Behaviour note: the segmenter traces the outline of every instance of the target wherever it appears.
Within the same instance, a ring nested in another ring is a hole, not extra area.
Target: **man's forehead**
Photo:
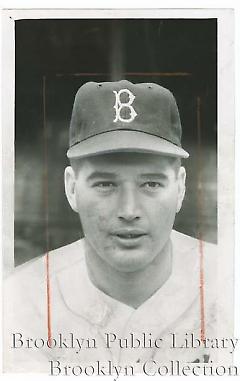
[[[172,157],[157,154],[132,152],[114,152],[116,153],[111,153],[93,156],[88,157],[80,159],[79,162],[81,168],[97,168],[102,169],[109,168],[113,169],[116,168],[126,168],[126,166],[133,166],[137,168],[155,167],[159,169],[160,168],[164,168],[171,165],[177,159]]]

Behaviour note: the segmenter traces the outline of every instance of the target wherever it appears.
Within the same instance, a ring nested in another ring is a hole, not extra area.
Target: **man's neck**
[[[161,251],[147,268],[132,273],[118,271],[112,267],[98,256],[87,242],[85,242],[86,252],[86,261],[89,277],[92,282],[95,286],[106,294],[119,301],[136,309],[154,294],[158,290],[160,289],[167,280],[171,274],[172,268],[172,247],[170,239]]]

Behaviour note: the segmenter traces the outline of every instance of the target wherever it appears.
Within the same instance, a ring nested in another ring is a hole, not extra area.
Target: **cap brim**
[[[188,158],[189,154],[184,149],[162,138],[156,136],[141,132],[129,130],[117,130],[113,131],[110,131],[93,136],[74,145],[75,146],[70,147],[67,153],[68,158],[77,158],[115,152],[137,152],[158,154],[175,157]]]

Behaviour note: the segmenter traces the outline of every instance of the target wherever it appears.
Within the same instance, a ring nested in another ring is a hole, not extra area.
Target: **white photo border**
[[[239,291],[240,284],[239,279],[239,272],[240,264],[239,255],[240,247],[238,238],[240,221],[239,212],[235,215],[234,210],[239,211],[239,201],[240,187],[238,179],[240,157],[239,150],[240,133],[238,128],[234,129],[236,117],[239,124],[239,109],[234,110],[239,97],[234,98],[235,79],[234,74],[234,45],[239,43],[234,37],[233,9],[180,9],[175,5],[177,9],[89,9],[63,9],[24,9],[20,10],[10,9],[2,11],[2,50],[3,54],[2,61],[2,106],[2,139],[3,143],[2,150],[2,161],[3,173],[7,172],[7,176],[3,176],[2,183],[2,192],[4,196],[2,204],[3,217],[3,252],[11,252],[13,261],[13,252],[14,232],[13,228],[14,204],[14,78],[15,69],[14,64],[15,60],[14,53],[14,20],[25,18],[97,18],[103,17],[110,18],[142,17],[147,18],[195,18],[216,17],[218,21],[218,193],[218,223],[219,247],[225,247],[221,254],[221,260],[220,265],[223,273],[229,261],[229,254],[233,253],[235,248],[235,267],[232,259],[231,271],[227,275],[230,281],[226,292],[233,293],[233,287],[231,280],[234,276],[234,267],[235,271],[235,336],[240,338],[240,330],[237,324],[240,320],[239,303],[240,298]],[[240,365],[239,349],[235,354],[235,365]],[[211,2],[202,1],[200,7],[211,6]],[[46,2],[42,0],[41,7],[47,7]],[[225,6],[232,6],[230,0]],[[235,238],[234,235],[234,218],[235,220]],[[32,376],[24,375],[24,379]],[[33,377],[38,380],[39,375]],[[240,58],[235,57],[238,63]],[[11,379],[16,377],[10,374]],[[232,169],[235,168],[235,175]],[[168,8],[172,8],[169,3]],[[91,379],[87,377],[82,379]],[[223,244],[227,241],[227,245]]]

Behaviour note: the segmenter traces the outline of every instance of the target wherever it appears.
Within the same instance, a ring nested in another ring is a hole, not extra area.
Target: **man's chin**
[[[122,250],[121,252],[115,253],[114,257],[112,257],[110,261],[109,259],[109,264],[116,270],[120,272],[129,273],[140,271],[144,270],[149,264],[149,255],[146,253],[142,253],[138,250],[134,254],[134,250]]]

